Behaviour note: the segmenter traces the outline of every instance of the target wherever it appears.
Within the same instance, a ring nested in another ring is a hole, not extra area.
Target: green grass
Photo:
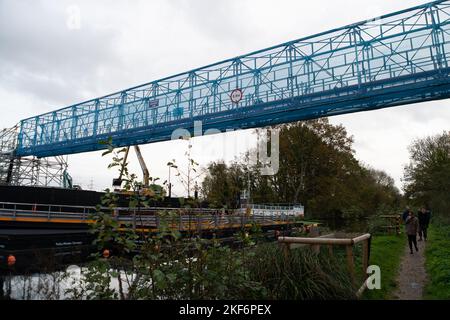
[[[450,299],[450,225],[434,224],[430,226],[428,238],[429,238],[426,249],[426,268],[429,280],[425,290],[425,299]]]
[[[253,281],[260,283],[264,286],[264,294],[263,299],[274,300],[347,300],[356,299],[355,290],[352,284],[351,279],[346,267],[345,260],[331,257],[325,250],[321,254],[317,255],[307,248],[291,249],[287,259],[284,253],[277,244],[270,243],[268,244],[260,245],[254,250],[254,255],[248,257],[247,267]]]
[[[375,235],[372,240],[370,261],[370,265],[378,265],[381,270],[381,290],[366,290],[363,296],[363,299],[367,299],[382,300],[391,299],[393,291],[396,289],[397,285],[396,280],[398,273],[406,242],[405,237],[401,235],[398,236],[394,235],[385,236],[383,235],[379,236]]]

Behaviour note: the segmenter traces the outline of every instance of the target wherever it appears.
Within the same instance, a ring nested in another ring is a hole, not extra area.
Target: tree
[[[405,167],[404,176],[404,186],[405,196],[412,202],[417,205],[424,205],[432,207],[436,211],[449,214],[450,206],[450,132],[444,132],[443,134],[416,140],[409,148],[410,156],[410,163]]]
[[[209,164],[207,171],[207,175],[202,183],[202,192],[205,198],[212,206],[217,207],[235,208],[238,206],[240,197],[241,190],[244,190],[244,174],[239,164],[235,163],[228,167],[224,162],[214,162]]]
[[[300,203],[304,205],[308,214],[315,217],[358,217],[378,213],[382,207],[388,211],[399,205],[401,196],[394,184],[394,180],[384,172],[364,167],[355,159],[352,147],[353,138],[348,135],[344,127],[329,124],[328,118],[282,125],[278,127],[280,131],[280,160],[278,173],[273,176],[262,176],[258,164],[251,166],[247,165],[250,151],[240,160],[234,163],[229,167],[223,163],[210,165],[204,183],[204,194],[208,200],[212,200],[215,204],[230,205],[230,199],[234,199],[239,192],[250,187],[251,201],[255,203]]]

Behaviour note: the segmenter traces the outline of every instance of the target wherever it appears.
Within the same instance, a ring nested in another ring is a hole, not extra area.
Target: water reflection
[[[36,273],[24,275],[7,275],[3,276],[3,292],[0,291],[0,300],[2,292],[4,299],[23,300],[57,300],[66,299],[67,297],[65,293],[77,280],[79,281],[81,274],[81,269],[77,266],[69,266],[66,270],[48,273]]]
[[[19,300],[60,300],[73,298],[67,291],[80,286],[80,281],[82,278],[82,270],[80,266],[75,265],[71,265],[64,270],[55,272],[43,273],[34,273],[30,275],[17,275],[11,276],[7,274],[3,276],[3,298]],[[327,231],[334,232],[357,233],[364,233],[369,231],[369,219],[352,220],[348,219],[329,219],[327,220],[317,220]],[[118,283],[117,278],[112,278],[111,288],[118,289]],[[0,299],[2,299],[2,292],[0,289]]]
[[[321,226],[326,228],[334,232],[357,233],[364,233],[369,232],[369,219],[328,219],[326,220],[320,220]]]
[[[61,271],[46,273],[37,273],[26,275],[7,275],[3,277],[3,293],[0,289],[0,299],[25,300],[63,300],[76,298],[70,289],[80,289],[82,285],[83,276],[82,272],[86,272],[85,268],[76,265],[72,265]],[[114,277],[111,278],[110,288],[117,291],[119,287],[118,279]],[[127,283],[123,283],[123,288],[126,293],[128,287]],[[124,272],[121,272],[123,278],[126,278]]]

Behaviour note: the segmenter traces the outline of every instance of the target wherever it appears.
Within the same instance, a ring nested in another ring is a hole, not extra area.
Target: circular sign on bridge
[[[243,91],[240,89],[236,89],[232,91],[230,97],[231,101],[235,104],[237,104],[242,100],[243,96]]]

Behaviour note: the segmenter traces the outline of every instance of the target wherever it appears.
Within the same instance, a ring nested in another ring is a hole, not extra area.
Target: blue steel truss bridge
[[[448,98],[450,94],[449,64],[450,52],[450,1],[436,1],[332,30],[278,45],[141,85],[20,121],[17,131],[14,153],[16,157],[33,156],[41,158],[93,151],[105,148],[99,141],[112,137],[115,146],[120,147],[170,140],[173,130],[181,128],[193,131],[195,121],[201,121],[203,129],[232,130],[254,128],[348,113],[364,111]]]

